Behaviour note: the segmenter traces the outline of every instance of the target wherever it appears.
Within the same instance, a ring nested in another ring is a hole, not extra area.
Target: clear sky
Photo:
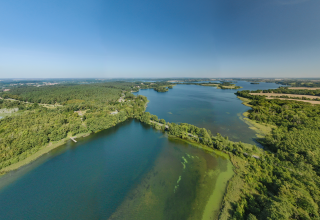
[[[0,78],[89,77],[95,78],[124,77],[292,77],[320,77],[320,0],[187,0],[31,0],[2,0],[0,4]]]

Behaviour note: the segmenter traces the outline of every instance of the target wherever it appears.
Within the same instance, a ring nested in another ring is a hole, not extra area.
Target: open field
[[[308,95],[301,95],[291,94],[273,93],[251,93],[249,94],[254,95],[267,96],[267,99],[272,99],[289,100],[298,101],[307,102],[313,104],[320,104],[320,101],[308,100],[303,100],[302,101],[302,97],[313,99],[318,98],[320,98],[320,97],[316,96]],[[285,96],[292,97],[292,100],[291,98],[276,98],[281,96]],[[293,99],[294,98],[301,98],[301,99]]]
[[[274,99],[287,100],[298,101],[305,102],[313,104],[320,104],[320,101],[305,100],[295,99],[281,98],[277,98],[269,97],[266,99]]]
[[[47,108],[54,108],[59,106],[60,107],[64,105],[62,105],[57,103],[55,104],[45,104],[37,103],[40,105]],[[35,103],[20,101],[15,99],[7,98],[9,99],[4,99],[10,101],[15,101],[27,104],[33,104]],[[3,99],[1,96],[0,99]]]
[[[320,90],[320,88],[306,87],[290,87],[287,89],[300,90]]]

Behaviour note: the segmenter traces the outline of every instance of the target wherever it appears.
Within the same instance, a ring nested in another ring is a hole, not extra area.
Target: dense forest
[[[134,96],[130,91],[135,87],[135,83],[111,82],[113,83],[104,83],[84,85],[59,85],[44,87],[24,87],[12,89],[9,94],[6,92],[3,98],[14,97],[19,101],[0,99],[0,108],[18,108],[19,111],[11,115],[0,120],[0,169],[24,159],[30,155],[36,152],[42,147],[49,144],[80,133],[90,133],[105,129],[125,120],[129,117],[134,117],[139,118],[144,111],[147,101],[146,97],[140,96]],[[58,102],[64,105],[45,107],[37,103],[43,103],[48,104]],[[124,102],[117,101],[122,96],[124,96]],[[118,114],[109,114],[115,110]]]
[[[236,95],[251,99],[252,109],[248,117],[258,122],[270,124],[278,126],[271,131],[273,132],[259,141],[265,146],[265,156],[260,160],[247,160],[250,165],[246,167],[247,173],[243,173],[243,178],[251,187],[252,192],[248,192],[242,196],[236,207],[236,210],[233,216],[237,219],[253,218],[255,216],[259,219],[319,219],[320,191],[320,171],[319,167],[320,157],[320,151],[319,147],[320,139],[320,106],[307,103],[274,99],[269,100],[264,97],[250,95],[248,91],[238,91]]]

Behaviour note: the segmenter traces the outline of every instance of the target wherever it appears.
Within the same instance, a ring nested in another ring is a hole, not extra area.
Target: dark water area
[[[247,143],[256,144],[255,140],[256,134],[245,122],[240,119],[240,115],[251,108],[243,105],[241,99],[240,101],[234,93],[238,90],[224,90],[214,87],[191,85],[180,85],[175,86],[167,92],[163,93],[157,92],[151,89],[141,90],[135,94],[139,94],[147,97],[149,101],[146,111],[147,111],[169,122],[182,123],[187,123],[208,129],[214,134],[219,133],[224,136],[228,136],[230,140],[237,141],[241,141]],[[244,87],[240,90],[274,89],[279,87],[279,84],[271,83],[249,84],[251,82],[239,81],[235,85]]]
[[[160,132],[135,120],[130,119],[114,127],[78,140],[77,144],[70,141],[65,145],[41,158],[41,163],[31,164],[28,173],[23,169],[7,174],[0,178],[0,182],[11,182],[0,190],[0,219],[96,219],[183,219],[195,216],[201,217],[205,213],[214,216],[219,206],[227,181],[232,175],[232,170],[230,162],[227,158],[199,149],[179,140],[170,140]],[[218,204],[207,209],[206,203],[212,193]],[[191,207],[199,211],[191,213]],[[153,216],[156,211],[157,217]]]

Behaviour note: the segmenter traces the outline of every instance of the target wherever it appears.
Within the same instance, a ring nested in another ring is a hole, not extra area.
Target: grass
[[[8,116],[10,116],[14,113],[0,113],[0,119],[1,117],[4,118]]]
[[[255,121],[248,118],[249,112],[245,112],[242,114],[243,116],[240,115],[240,119],[245,122],[245,123],[249,125],[249,128],[255,131],[256,133],[257,138],[262,138],[271,133],[272,129],[277,127],[278,126],[267,124],[265,124],[259,123]]]
[[[0,119],[2,117],[3,118],[11,116],[20,115],[21,113],[21,111],[16,111],[18,112],[8,113],[0,113]]]
[[[239,118],[247,124],[248,124],[250,129],[254,130],[257,134],[256,133],[257,138],[262,138],[271,133],[272,129],[277,127],[275,125],[265,124],[259,123],[255,121],[248,118],[248,117],[250,113],[249,112],[245,112],[241,115],[242,114],[239,114]],[[238,96],[237,96],[242,102],[242,104],[248,106],[248,107],[252,107],[253,106],[249,104],[251,100],[249,99]]]
[[[243,97],[237,96],[237,98],[239,98],[242,102],[243,105],[250,107],[251,107],[253,106],[249,104],[251,100]]]

